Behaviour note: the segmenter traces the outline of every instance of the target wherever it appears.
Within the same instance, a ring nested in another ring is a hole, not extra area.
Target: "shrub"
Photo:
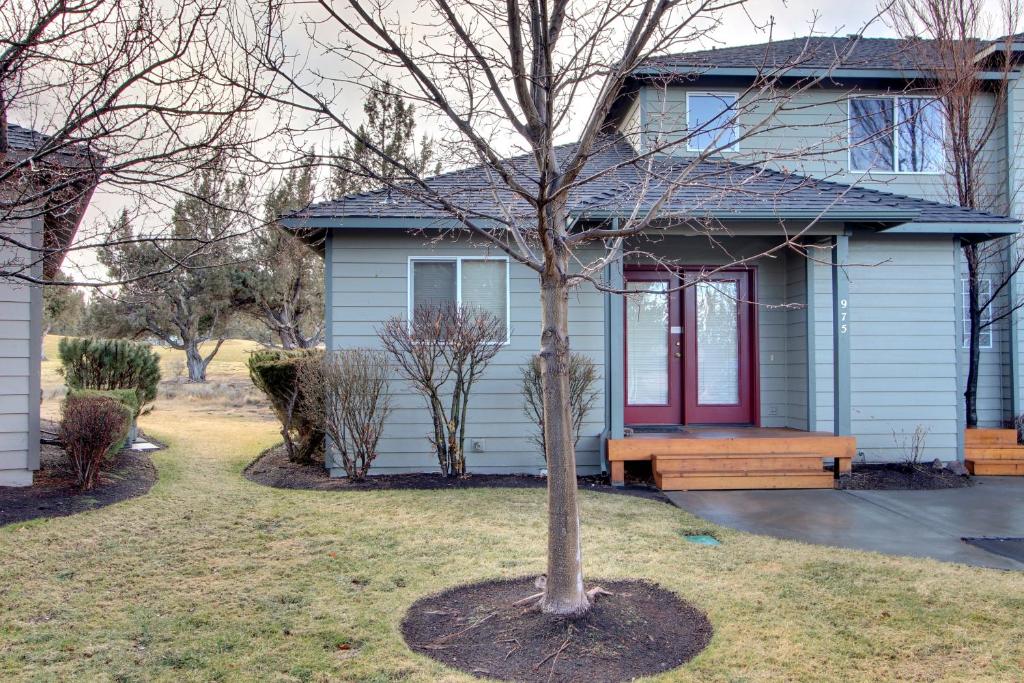
[[[62,365],[62,372],[69,389],[115,390],[133,390],[137,397],[136,418],[143,406],[156,398],[158,384],[160,380],[159,357],[148,344],[119,339],[89,339],[63,338],[59,345],[59,354]]]
[[[299,369],[306,363],[320,363],[323,351],[266,349],[253,352],[249,357],[248,366],[250,377],[254,385],[267,396],[273,410],[282,425],[281,432],[290,461],[311,465],[323,445],[324,435],[321,417],[301,409],[305,403],[299,380]]]
[[[337,447],[343,468],[350,480],[357,481],[364,479],[377,455],[377,446],[391,408],[391,398],[389,390],[387,356],[381,351],[362,349],[349,349],[324,355],[319,363],[306,363],[301,366],[299,373],[304,413],[322,417],[325,433]]]
[[[442,474],[446,476],[461,476],[467,471],[464,444],[470,394],[474,384],[500,349],[506,334],[505,323],[490,312],[473,310],[448,304],[417,307],[411,323],[400,317],[394,317],[385,322],[379,333],[383,346],[392,358],[398,371],[426,401],[431,414],[433,431],[429,439],[436,452]]]
[[[113,453],[119,451],[129,440],[134,438],[135,419],[141,411],[136,391],[132,389],[97,390],[93,389],[69,389],[67,398],[103,398],[113,400],[120,404],[127,412],[129,416],[129,427],[124,436],[109,449]]]
[[[595,363],[587,356],[570,351],[569,369],[570,417],[574,435],[574,444],[578,444],[582,424],[599,396],[599,392],[596,386],[598,375]],[[522,385],[521,389],[524,401],[523,408],[525,415],[537,425],[538,429],[534,436],[534,441],[546,459],[546,451],[544,431],[543,392],[543,381],[540,357],[534,357],[521,368]]]
[[[103,458],[123,441],[127,433],[131,418],[131,412],[125,405],[113,397],[101,395],[69,395],[62,404],[62,417],[60,429],[61,438],[76,478],[77,485],[83,490],[91,490],[95,485]]]

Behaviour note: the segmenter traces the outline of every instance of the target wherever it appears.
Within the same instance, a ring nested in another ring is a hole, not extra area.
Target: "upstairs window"
[[[878,171],[904,173],[941,173],[944,169],[944,119],[941,109],[941,102],[933,98],[901,97],[858,97],[849,99],[849,148],[850,170],[854,172]]]
[[[970,316],[970,300],[969,279],[962,278],[962,347],[967,350],[970,346],[971,323]],[[993,349],[993,330],[991,325],[992,317],[992,303],[981,311],[981,322],[983,326],[979,333],[979,349]],[[990,300],[992,295],[992,283],[990,278],[979,278],[979,298],[982,303]]]
[[[471,310],[488,311],[505,324],[505,341],[507,341],[509,328],[508,260],[500,257],[483,258],[477,257],[444,257],[440,258],[410,258],[410,290],[409,294],[410,320],[418,309],[428,306],[447,305],[464,306]]]
[[[735,120],[736,95],[728,93],[687,93],[687,130],[690,137],[687,140],[687,151],[702,152],[708,149],[728,149],[733,150],[737,149],[738,132]]]

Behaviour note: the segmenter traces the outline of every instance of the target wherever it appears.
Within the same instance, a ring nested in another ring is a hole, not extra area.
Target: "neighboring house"
[[[963,460],[965,423],[962,393],[965,375],[962,240],[989,241],[1019,232],[1019,219],[950,206],[941,140],[920,134],[921,127],[936,125],[925,93],[913,87],[917,73],[901,40],[861,39],[851,51],[849,40],[821,38],[810,42],[819,59],[803,60],[793,77],[828,72],[828,78],[803,94],[769,131],[722,155],[700,185],[674,193],[665,216],[712,216],[719,226],[712,236],[667,218],[654,240],[635,244],[682,265],[674,270],[652,268],[649,260],[633,259],[607,273],[609,283],[645,293],[624,298],[581,287],[570,306],[572,348],[589,355],[602,370],[605,390],[584,426],[577,456],[581,474],[609,469],[620,480],[624,460],[655,460],[656,481],[667,488],[824,486],[820,459],[836,457],[843,468],[855,451],[871,462],[905,460],[915,431],[926,431],[923,459]],[[376,329],[390,315],[408,316],[417,301],[440,297],[490,309],[508,322],[509,340],[475,390],[468,424],[469,468],[475,472],[536,472],[545,466],[530,437],[534,427],[522,413],[518,370],[539,347],[537,274],[456,231],[437,241],[422,234],[457,227],[444,210],[390,190],[319,203],[288,217],[285,224],[323,236],[326,272],[328,349],[378,345]],[[612,130],[591,170],[619,166],[610,176],[574,197],[572,210],[581,221],[613,220],[635,206],[649,207],[661,189],[642,183],[628,160],[673,135],[722,118],[764,64],[784,64],[809,44],[800,39],[768,45],[728,48],[652,59],[637,71],[608,123]],[[980,427],[1010,427],[1022,408],[1018,315],[1013,313],[986,333],[979,390]],[[419,396],[402,390],[380,446],[376,472],[431,470],[437,465],[426,440],[430,420]],[[1013,151],[1024,138],[1024,85],[1012,81],[1000,131],[992,140],[989,184],[998,213],[1020,216],[1022,163]],[[428,181],[458,204],[487,207],[494,197],[487,174],[470,167]],[[811,258],[790,249],[730,270],[678,294],[662,295],[692,271],[760,253],[798,230]],[[808,150],[764,170],[753,161],[787,151]],[[747,112],[707,136],[728,135],[754,113]],[[681,460],[697,455],[711,459],[702,474]],[[679,158],[661,154],[654,163],[668,173]],[[835,54],[850,56],[834,69]],[[332,475],[344,473],[329,460]]]
[[[41,379],[42,286],[0,275],[0,486],[28,486],[32,484],[33,472],[39,468]],[[50,196],[42,207],[20,207],[0,223],[0,232],[9,239],[0,241],[0,267],[9,271],[23,271],[36,279],[52,279],[59,270],[63,255],[62,249],[70,244],[93,191],[94,183],[84,179],[91,175],[76,172],[72,186],[61,197]],[[9,151],[0,158],[0,163],[13,163],[29,154],[34,154],[47,140],[42,134],[11,124],[8,128]],[[61,166],[83,164],[82,158],[63,152],[46,155],[44,164],[51,164],[58,173]],[[43,258],[34,250],[44,246],[54,250]]]

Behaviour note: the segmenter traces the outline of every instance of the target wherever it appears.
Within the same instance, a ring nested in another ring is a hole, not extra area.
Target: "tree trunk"
[[[47,361],[48,359],[45,351],[46,339],[50,331],[51,327],[51,323],[45,323],[42,328],[40,337],[41,353],[40,357],[41,361]]]
[[[545,434],[545,447],[548,471],[548,550],[547,577],[541,608],[544,613],[560,615],[577,615],[587,611],[589,604],[583,582],[580,528],[577,500],[576,467],[569,406],[569,387],[568,288],[561,273],[546,273],[541,278],[541,299],[542,313],[541,356]]]
[[[200,351],[198,343],[194,341],[189,341],[184,344],[184,349],[186,357],[186,361],[190,383],[206,383],[206,370],[208,365],[209,359],[204,359]]]
[[[968,370],[964,394],[965,406],[966,428],[973,428],[977,426],[977,389],[980,360],[980,339],[981,309],[977,246],[972,244],[964,246],[964,254],[968,270],[968,291],[967,312],[970,325],[968,347]]]

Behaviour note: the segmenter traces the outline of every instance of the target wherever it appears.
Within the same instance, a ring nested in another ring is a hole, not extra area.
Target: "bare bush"
[[[913,467],[919,466],[924,454],[927,437],[930,429],[924,425],[918,424],[910,435],[905,432],[898,433],[893,429],[893,438],[896,445],[904,454],[904,464]]]
[[[70,396],[63,402],[60,437],[68,456],[78,486],[84,491],[94,489],[103,458],[113,447],[121,442],[127,434],[131,420],[131,411],[113,398],[98,396]]]
[[[428,403],[433,425],[433,433],[429,440],[435,449],[441,471],[444,476],[462,476],[467,472],[464,445],[468,406],[472,387],[498,352],[506,336],[505,322],[489,312],[448,304],[417,307],[411,322],[397,316],[385,322],[379,333],[383,345],[394,361],[399,372]]]
[[[574,446],[578,445],[582,424],[599,396],[599,392],[596,386],[598,375],[596,365],[588,356],[571,351],[568,360],[570,416],[574,438]],[[537,425],[538,429],[533,439],[546,459],[546,451],[544,431],[543,396],[543,365],[539,357],[533,357],[521,370],[522,381],[523,407],[524,414]]]
[[[389,385],[387,356],[384,352],[370,349],[346,349],[337,352],[325,354],[319,362],[304,364],[299,371],[302,401],[301,409],[309,418],[321,420],[325,434],[335,445],[348,478],[355,482],[365,478],[377,454],[377,445],[382,434],[385,422],[392,409]]]

